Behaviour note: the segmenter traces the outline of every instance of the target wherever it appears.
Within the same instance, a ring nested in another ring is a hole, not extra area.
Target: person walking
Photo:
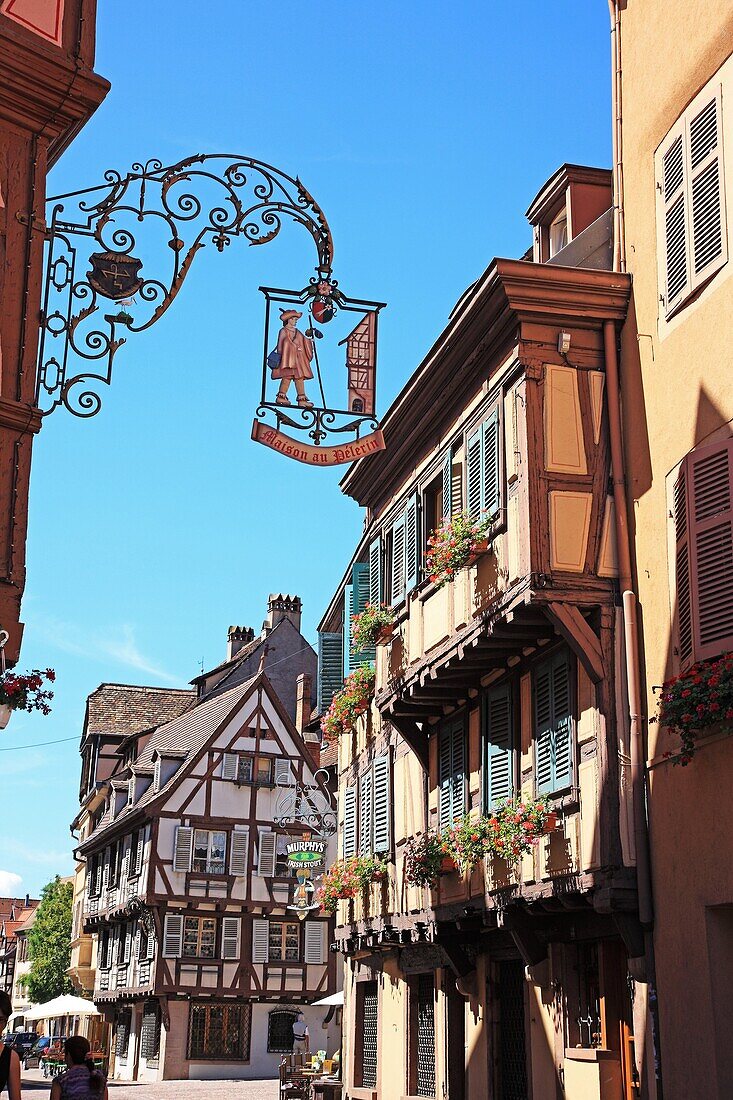
[[[6,1043],[0,1040],[0,1095],[6,1088],[9,1100],[21,1100],[21,1079],[20,1060],[16,1051]],[[0,991],[0,1035],[4,1030],[12,1013],[12,1006],[10,998],[5,991]]]
[[[303,1012],[299,1010],[297,1017],[292,1026],[293,1032],[293,1053],[309,1053],[309,1033]]]
[[[108,1100],[108,1091],[105,1076],[96,1069],[90,1056],[90,1044],[84,1036],[74,1035],[65,1040],[65,1058],[68,1070],[54,1079],[51,1089],[50,1100]]]

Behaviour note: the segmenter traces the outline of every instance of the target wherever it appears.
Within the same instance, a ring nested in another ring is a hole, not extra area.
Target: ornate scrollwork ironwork
[[[41,320],[36,402],[45,416],[61,405],[78,417],[93,417],[103,404],[96,387],[111,384],[114,356],[130,334],[146,330],[164,314],[175,299],[198,251],[210,242],[221,253],[234,237],[242,237],[252,246],[265,244],[277,237],[286,218],[304,227],[314,241],[318,259],[314,280],[330,280],[333,258],[333,239],[323,211],[300,180],[254,158],[226,154],[196,155],[165,168],[158,159],[134,164],[126,176],[109,169],[102,185],[50,198],[47,231],[48,250]]]
[[[320,769],[314,774],[312,783],[299,783],[290,777],[286,777],[276,783],[276,800],[273,821],[279,828],[286,829],[294,825],[303,826],[322,837],[326,838],[334,835],[337,829],[337,813],[334,795],[328,786],[329,774],[326,769]]]

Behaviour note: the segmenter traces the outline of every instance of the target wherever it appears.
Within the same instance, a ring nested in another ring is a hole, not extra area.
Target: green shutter
[[[450,727],[445,726],[440,730],[439,749],[439,824],[441,829],[447,828],[452,822],[452,797],[451,774],[451,761],[452,755]]]
[[[441,829],[448,827],[465,813],[465,735],[463,718],[444,723],[440,731],[439,750],[439,821]]]
[[[343,686],[343,632],[319,632],[318,639],[318,680],[317,703],[318,711],[321,715],[328,709],[335,693]]]
[[[414,493],[408,500],[405,515],[405,557],[406,591],[410,591],[418,582],[420,559],[420,514],[418,493]]]
[[[374,814],[372,773],[371,769],[361,775],[359,793],[359,854],[363,856],[373,854],[373,826]]]
[[[449,447],[443,461],[442,476],[442,504],[441,508],[442,514],[442,522],[446,522],[451,518],[453,510],[452,505],[452,455]]]
[[[349,786],[344,791],[344,804],[342,850],[343,859],[347,859],[356,854],[357,840],[357,826],[356,813],[357,807],[356,786]]]
[[[566,651],[560,651],[536,667],[534,677],[535,747],[536,761],[536,788],[538,794],[549,793],[571,786],[573,777],[573,723],[569,656]]]
[[[375,607],[380,606],[381,598],[381,539],[378,537],[371,542],[369,549],[369,602]]]
[[[405,592],[405,518],[404,513],[392,526],[391,574],[390,595],[392,606],[398,603],[404,598]]]
[[[534,711],[535,721],[536,789],[538,794],[548,793],[553,789],[552,736],[552,717],[551,666],[550,662],[544,662],[536,667],[534,675]]]
[[[514,784],[514,763],[512,685],[508,683],[490,690],[484,697],[483,713],[484,727],[485,762],[485,801],[487,810],[494,809],[499,802],[512,796]]]
[[[467,439],[466,480],[466,507],[469,514],[476,519],[480,518],[482,502],[482,433],[480,428]]]
[[[496,407],[482,426],[482,490],[481,519],[494,516],[499,510],[501,506],[500,477],[500,432],[499,411]]]
[[[369,563],[354,563],[352,574],[353,604],[353,615],[362,614],[370,600],[370,568]],[[353,651],[351,662],[352,669],[361,665],[375,662],[376,656],[376,650],[374,644],[359,651]]]
[[[558,655],[558,659],[554,662],[552,674],[554,721],[554,762],[555,766],[554,789],[559,790],[572,786],[573,777],[573,730],[569,655],[565,652]]]
[[[390,757],[386,755],[375,758],[373,765],[373,812],[374,818],[373,837],[375,853],[387,853],[390,849],[390,819],[391,815],[390,782]]]
[[[344,680],[356,666],[357,662],[354,651],[351,634],[352,616],[354,612],[354,585],[345,585],[344,596],[343,633],[344,637],[343,662],[343,674]]]

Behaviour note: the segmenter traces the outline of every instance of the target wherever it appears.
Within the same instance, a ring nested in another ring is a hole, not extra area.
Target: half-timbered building
[[[336,990],[337,962],[329,950],[329,921],[316,911],[301,921],[291,907],[293,879],[287,865],[287,842],[303,832],[297,824],[278,829],[278,806],[287,791],[318,784],[319,742],[303,732],[310,715],[311,676],[302,670],[315,665],[315,654],[299,634],[300,662],[292,662],[292,705],[299,716],[299,730],[273,687],[264,662],[278,658],[265,644],[277,626],[271,620],[259,637],[248,637],[242,663],[252,659],[257,648],[259,667],[245,679],[233,674],[232,654],[224,671],[234,681],[227,687],[219,675],[210,677],[211,689],[184,713],[140,737],[128,736],[121,745],[119,765],[104,785],[103,812],[76,852],[85,869],[83,923],[96,945],[93,998],[114,1026],[114,1077],[128,1079],[274,1077],[283,1052],[292,1049],[292,1025],[298,1008],[304,1005],[315,1046],[337,1048],[338,1037],[322,1027],[326,1011],[306,1007]]]
[[[626,315],[630,279],[611,270],[610,172],[564,165],[543,188],[529,210],[535,246],[523,260],[496,259],[460,299],[437,341],[390,408],[383,423],[387,450],[355,463],[342,481],[343,491],[368,510],[365,532],[321,622],[320,705],[323,709],[359,659],[349,641],[349,618],[369,601],[392,607],[396,626],[390,640],[375,647],[376,695],[370,711],[339,743],[339,855],[380,853],[390,860],[390,877],[359,898],[341,902],[335,936],[345,959],[344,1078],[352,1100],[396,1100],[400,1097],[521,1097],[628,1098],[637,1095],[630,988],[645,981],[643,933],[638,914],[629,771],[629,726],[620,691],[621,638],[606,374],[615,367],[616,329]],[[508,796],[549,797],[557,825],[515,866],[487,856],[469,873],[445,872],[432,888],[409,884],[404,855],[412,837],[491,813]],[[424,568],[430,532],[460,512],[491,520],[489,547],[442,585]]]

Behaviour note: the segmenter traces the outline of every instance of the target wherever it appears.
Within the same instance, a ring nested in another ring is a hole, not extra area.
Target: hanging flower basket
[[[663,686],[658,714],[649,721],[658,721],[679,738],[681,748],[676,752],[668,751],[663,755],[675,764],[688,765],[695,754],[697,739],[711,728],[733,730],[733,653],[728,653],[716,660],[698,662],[686,672],[665,682]]]
[[[28,673],[3,672],[0,676],[0,728],[6,728],[13,710],[33,711],[38,710],[45,715],[49,714],[51,709],[50,702],[53,698],[53,692],[43,687],[44,681],[52,684],[55,680],[55,671],[50,668],[44,670],[35,669]]]
[[[363,611],[352,617],[351,626],[351,634],[354,650],[360,652],[375,645],[388,641],[393,632],[395,616],[393,610],[385,605],[379,605],[367,603]]]
[[[330,743],[342,734],[353,732],[357,718],[368,710],[375,691],[375,670],[368,666],[361,666],[348,676],[342,689],[334,697],[328,710],[321,719],[321,730],[326,742]]]
[[[434,888],[437,884],[443,868],[443,863],[447,857],[444,843],[439,833],[433,832],[427,832],[415,835],[409,838],[405,847],[404,860],[404,876],[406,884],[414,886]]]
[[[465,512],[455,516],[435,530],[428,540],[428,550],[426,558],[426,571],[430,579],[437,587],[441,587],[456,576],[458,571],[475,561],[479,555],[487,550],[490,544],[489,534],[492,521],[491,517],[478,521]]]
[[[502,857],[510,866],[515,865],[524,854],[529,852],[538,843],[540,838],[556,826],[557,816],[554,811],[550,811],[547,799],[526,799],[516,798],[502,802],[488,819],[487,853]]]
[[[338,861],[332,865],[324,875],[317,894],[317,899],[325,911],[332,915],[336,912],[340,900],[352,899],[366,892],[373,882],[381,882],[387,877],[388,869],[387,860],[381,856],[355,856]]]

